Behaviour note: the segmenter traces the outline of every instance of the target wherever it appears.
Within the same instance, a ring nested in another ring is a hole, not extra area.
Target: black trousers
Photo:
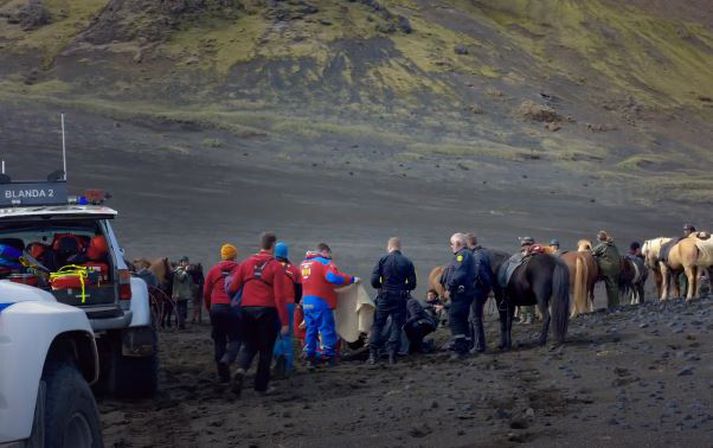
[[[472,295],[452,295],[451,304],[449,311],[449,324],[453,340],[453,350],[460,354],[466,354],[470,348],[470,329],[469,320],[470,308],[474,298]]]
[[[246,371],[250,368],[254,357],[258,353],[258,362],[254,385],[255,391],[267,391],[270,375],[270,370],[274,346],[280,327],[278,314],[276,308],[262,307],[242,307],[241,312],[241,337],[243,344],[243,349],[240,353],[238,366]]]
[[[471,335],[472,343],[476,351],[483,352],[486,348],[485,335],[483,323],[484,307],[489,297],[485,296],[486,297],[476,297],[471,304],[470,318],[471,330]]]
[[[228,365],[233,363],[236,359],[241,345],[240,330],[240,324],[241,322],[239,309],[235,308],[228,304],[212,304],[210,311],[210,319],[212,327],[212,338],[214,342],[214,358],[216,362],[220,362]]]
[[[376,308],[373,327],[371,333],[370,342],[370,349],[378,351],[382,349],[384,345],[384,329],[387,323],[388,316],[391,316],[391,330],[386,345],[389,352],[394,354],[398,351],[399,347],[401,332],[403,326],[407,319],[406,296],[401,293],[381,293],[377,298]]]
[[[423,339],[429,334],[435,331],[435,327],[430,323],[423,319],[415,318],[411,318],[405,323],[403,327],[409,341],[409,353],[420,353],[423,349]]]

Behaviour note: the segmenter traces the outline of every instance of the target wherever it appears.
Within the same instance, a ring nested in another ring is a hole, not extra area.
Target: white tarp
[[[344,340],[350,343],[357,341],[359,337],[360,333],[368,333],[372,327],[374,316],[375,306],[374,302],[361,284],[354,284],[342,288],[336,289],[338,295],[337,306],[335,310],[335,316],[336,330],[339,336]]]

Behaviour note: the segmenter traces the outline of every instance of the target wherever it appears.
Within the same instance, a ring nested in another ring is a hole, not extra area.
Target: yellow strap
[[[71,265],[66,265],[61,268],[56,272],[50,273],[50,281],[60,278],[67,277],[78,277],[80,281],[81,289],[81,302],[83,305],[86,301],[85,280],[88,276],[89,269],[85,266]]]

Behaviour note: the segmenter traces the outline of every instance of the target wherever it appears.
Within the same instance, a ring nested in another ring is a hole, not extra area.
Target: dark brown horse
[[[643,258],[625,256],[620,259],[620,267],[619,286],[620,294],[629,298],[630,304],[639,304],[645,301],[644,290],[644,286],[648,276],[648,271]]]
[[[546,344],[550,323],[553,322],[553,333],[558,344],[563,343],[567,332],[569,313],[569,271],[567,267],[558,257],[547,254],[537,254],[531,256],[529,260],[516,268],[507,284],[503,295],[498,301],[498,309],[500,317],[501,342],[500,348],[504,350],[510,349],[512,345],[511,333],[515,307],[537,305],[543,317],[543,324],[539,339],[540,346]],[[506,265],[502,265],[501,269],[506,269]]]
[[[428,278],[428,289],[435,291],[442,300],[448,300],[445,288],[441,281],[445,266],[437,266],[430,271]],[[490,263],[493,279],[497,278],[497,273],[500,267],[505,261],[509,259],[510,254],[496,249],[486,249]],[[497,296],[501,291],[496,281],[492,292]]]

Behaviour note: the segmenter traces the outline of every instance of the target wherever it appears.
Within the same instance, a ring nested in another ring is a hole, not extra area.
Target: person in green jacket
[[[599,266],[601,275],[605,283],[607,298],[607,307],[611,309],[619,305],[619,296],[618,283],[620,272],[620,264],[621,262],[619,252],[615,245],[613,239],[603,230],[597,233],[598,244],[592,249],[592,253],[596,260]]]

